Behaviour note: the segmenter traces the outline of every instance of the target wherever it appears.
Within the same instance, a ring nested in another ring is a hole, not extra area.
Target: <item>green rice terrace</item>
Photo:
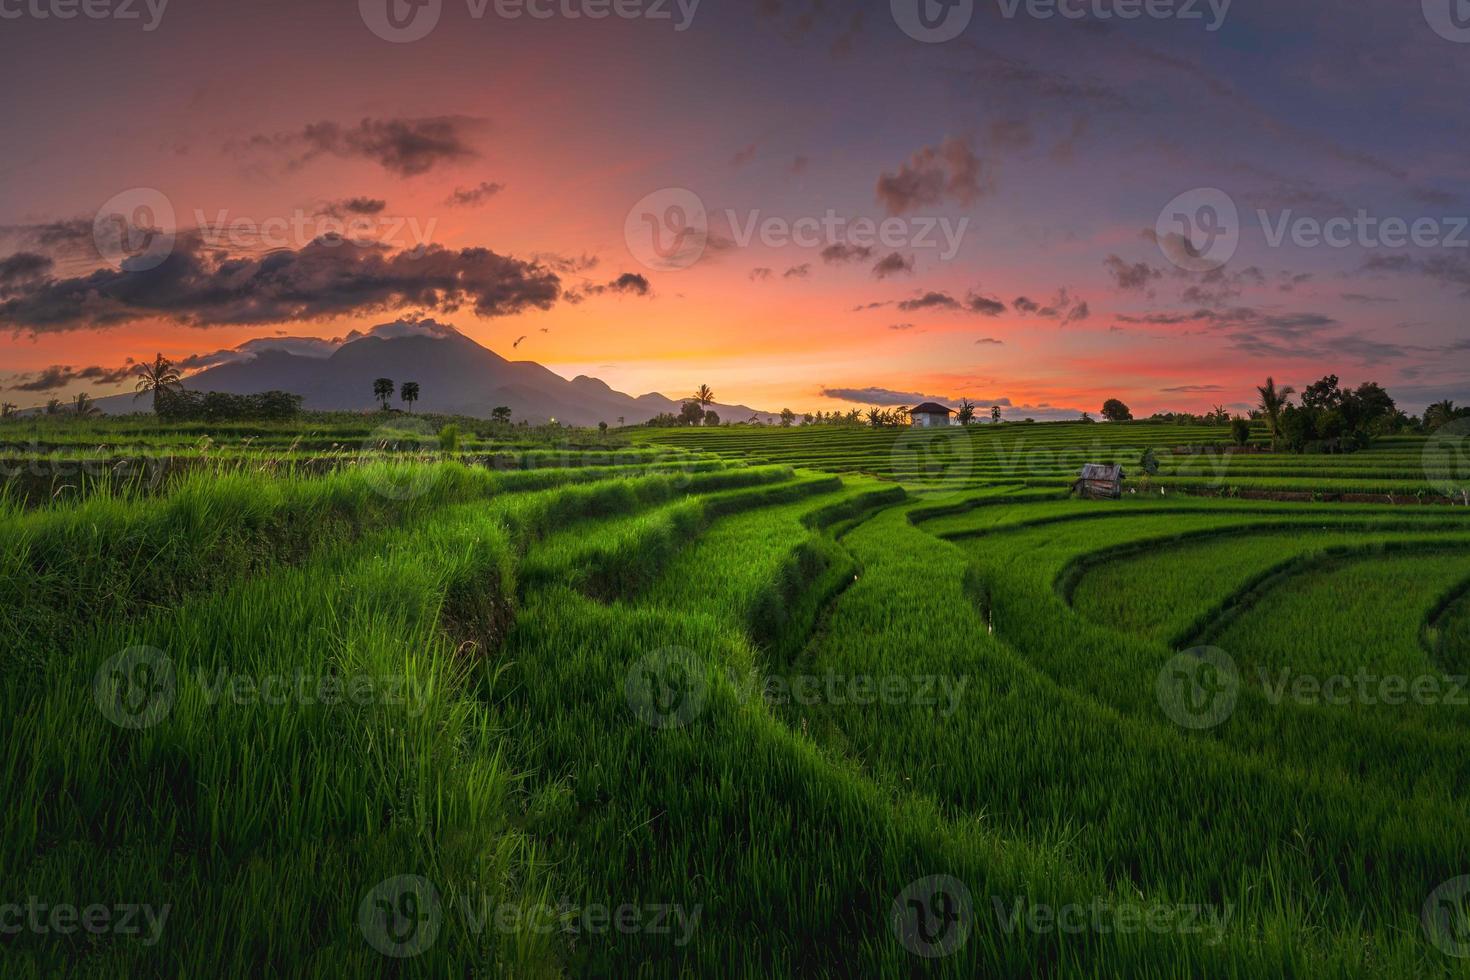
[[[1470,975],[1470,473],[1464,438],[1395,436],[1348,456],[1274,454],[1262,429],[1242,449],[1224,428],[1151,423],[985,425],[932,431],[826,426],[474,431],[357,420],[163,429],[153,420],[0,425],[8,486],[0,508],[0,656],[4,656],[4,877],[14,895],[65,897],[80,919],[20,903],[0,910],[5,975],[210,975],[221,961],[252,965],[257,975],[347,976],[1428,977]],[[1083,499],[1069,492],[1084,462],[1123,465],[1122,499]],[[86,923],[129,914],[104,935]],[[25,916],[48,928],[7,929]]]

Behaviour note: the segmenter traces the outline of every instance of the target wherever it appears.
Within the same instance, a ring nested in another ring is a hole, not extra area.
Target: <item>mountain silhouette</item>
[[[450,327],[425,321],[433,330],[405,332],[402,324],[389,324],[365,334],[355,334],[326,356],[255,344],[222,355],[234,358],[185,378],[184,385],[190,391],[247,394],[276,389],[301,395],[306,410],[371,410],[378,406],[371,387],[377,377],[419,382],[420,394],[413,411],[488,417],[495,406],[510,406],[514,419],[538,423],[553,419],[575,425],[616,424],[621,416],[627,425],[646,421],[663,412],[678,413],[683,401],[652,393],[635,397],[615,390],[601,380],[581,375],[569,380],[532,361],[510,361]],[[97,399],[100,410],[115,414],[150,410],[151,400],[126,394]],[[710,405],[726,421],[744,421],[754,415],[771,422],[773,415],[741,405]]]

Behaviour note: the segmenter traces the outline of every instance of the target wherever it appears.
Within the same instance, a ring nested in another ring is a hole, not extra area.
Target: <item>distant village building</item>
[[[919,427],[949,426],[951,422],[950,417],[955,411],[934,402],[925,402],[909,410],[912,426]]]
[[[1116,464],[1090,464],[1083,465],[1080,476],[1073,484],[1073,491],[1084,498],[1097,499],[1116,499],[1121,497],[1122,485],[1125,475],[1121,466]]]

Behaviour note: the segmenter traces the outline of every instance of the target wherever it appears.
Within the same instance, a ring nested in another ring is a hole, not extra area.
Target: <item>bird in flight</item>
[[[526,339],[526,335],[522,335],[513,342],[513,348],[518,347],[521,342]]]

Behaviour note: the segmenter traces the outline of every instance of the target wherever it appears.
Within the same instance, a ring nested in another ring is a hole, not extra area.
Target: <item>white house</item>
[[[955,411],[933,402],[925,402],[909,410],[912,426],[919,427],[949,426],[951,422],[950,417]]]

